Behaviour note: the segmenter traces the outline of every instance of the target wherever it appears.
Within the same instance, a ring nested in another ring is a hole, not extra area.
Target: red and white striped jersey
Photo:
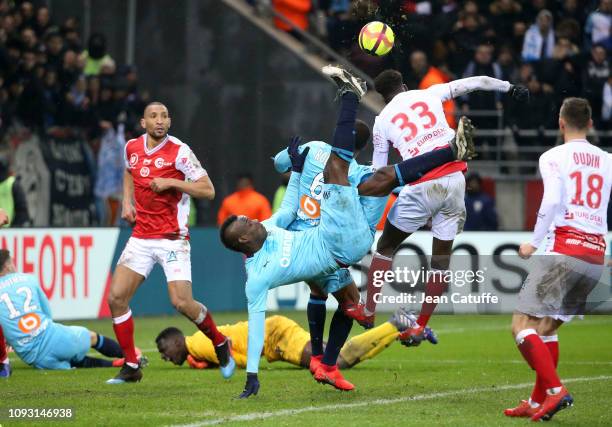
[[[127,171],[132,175],[134,184],[134,194],[136,213],[136,223],[132,233],[132,237],[147,239],[188,239],[188,221],[190,205],[190,195],[174,190],[169,190],[158,194],[150,188],[151,181],[155,178],[171,178],[182,180],[196,181],[207,174],[190,148],[178,139],[169,135],[157,146],[149,151],[147,147],[147,133],[127,142],[125,146],[125,159]]]
[[[387,165],[389,146],[395,148],[404,160],[444,147],[455,137],[455,131],[448,125],[443,108],[443,101],[452,98],[448,85],[436,85],[424,90],[413,90],[399,93],[388,103],[375,120],[373,131],[373,139],[374,151],[372,164],[376,169]],[[462,161],[454,161],[434,169],[421,178],[418,182],[426,181],[444,176],[454,172],[467,170],[467,164]]]
[[[612,183],[612,159],[610,154],[584,140],[572,140],[549,150],[542,154],[539,161],[540,172],[544,183],[544,194],[535,229],[532,244],[537,247],[548,233],[550,237],[547,243],[546,251],[573,256],[594,263],[603,263],[606,245],[605,236],[607,232],[607,211]]]

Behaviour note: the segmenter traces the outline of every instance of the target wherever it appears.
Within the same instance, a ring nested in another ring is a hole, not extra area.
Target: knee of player
[[[112,310],[117,309],[126,308],[128,304],[128,301],[123,296],[119,294],[114,292],[111,290],[107,298],[107,302],[109,306]]]
[[[183,314],[187,314],[186,313],[189,309],[191,301],[183,298],[176,298],[172,300],[172,303],[175,309],[179,312]]]

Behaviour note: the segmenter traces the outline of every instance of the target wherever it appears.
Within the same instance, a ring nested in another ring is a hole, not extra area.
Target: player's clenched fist
[[[530,258],[537,249],[538,248],[534,247],[531,243],[524,243],[520,245],[519,250],[519,256],[524,259],[526,259]]]
[[[163,192],[171,188],[172,188],[172,179],[164,178],[154,178],[150,183],[150,187],[154,192],[159,193]]]
[[[247,373],[247,380],[243,391],[239,397],[240,399],[247,398],[252,395],[257,395],[260,386],[257,375],[256,373]]]
[[[0,226],[3,226],[9,223],[9,219],[8,215],[5,210],[0,208]]]
[[[121,218],[131,224],[134,224],[136,220],[136,212],[135,208],[131,202],[124,202],[123,205]]]

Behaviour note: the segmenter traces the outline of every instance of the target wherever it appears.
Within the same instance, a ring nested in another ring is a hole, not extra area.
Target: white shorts
[[[122,265],[147,278],[155,264],[159,263],[163,269],[168,282],[175,281],[191,281],[190,245],[188,240],[150,239],[142,239],[130,237],[118,261],[118,265]]]
[[[603,265],[593,264],[565,255],[554,253],[548,253],[540,255],[535,259],[530,272],[522,286],[518,296],[518,304],[516,310],[521,313],[541,318],[549,317],[566,322],[571,321],[574,316],[582,317],[587,310],[588,297],[591,292],[598,284],[604,269]]]
[[[393,226],[407,233],[413,233],[426,224],[431,217],[432,220],[432,231],[435,238],[446,241],[453,240],[463,229],[466,217],[465,199],[465,179],[463,173],[457,172],[445,176],[413,185],[405,185],[390,210],[387,218]]]

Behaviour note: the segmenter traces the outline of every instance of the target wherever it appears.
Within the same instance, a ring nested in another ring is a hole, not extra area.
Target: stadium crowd
[[[115,224],[117,217],[118,201],[121,193],[122,165],[122,147],[126,139],[141,133],[138,123],[149,94],[138,89],[138,75],[134,67],[121,65],[108,53],[105,34],[92,33],[86,42],[82,40],[78,20],[70,17],[61,23],[52,22],[48,6],[35,7],[30,1],[15,2],[7,0],[0,0],[0,135],[0,140],[12,149],[31,135],[45,135],[57,139],[76,138],[86,141],[93,153],[106,167],[97,169],[92,155],[91,171],[96,171],[95,192],[101,202],[99,217],[106,218],[100,223]]]
[[[270,0],[255,0],[269,3],[301,29],[318,33],[335,49],[373,77],[389,66],[401,70],[409,88],[421,88],[463,77],[486,75],[528,86],[533,96],[533,103],[529,109],[508,107],[504,125],[520,129],[556,128],[556,113],[563,99],[570,96],[583,96],[591,102],[596,129],[612,130],[612,76],[610,72],[610,57],[612,50],[612,0],[497,0],[493,1],[471,0],[464,1],[452,0],[423,1],[411,0]],[[357,38],[360,28],[375,17],[392,26],[396,36],[396,46],[391,55],[380,58],[370,56],[358,49]],[[461,99],[457,104],[449,103],[446,107],[452,121],[455,110],[498,110],[503,107],[499,94],[481,93]],[[476,126],[489,129],[496,128],[496,117],[474,119]],[[283,30],[289,29],[285,23],[275,20],[276,25]],[[324,25],[317,25],[323,17]]]

